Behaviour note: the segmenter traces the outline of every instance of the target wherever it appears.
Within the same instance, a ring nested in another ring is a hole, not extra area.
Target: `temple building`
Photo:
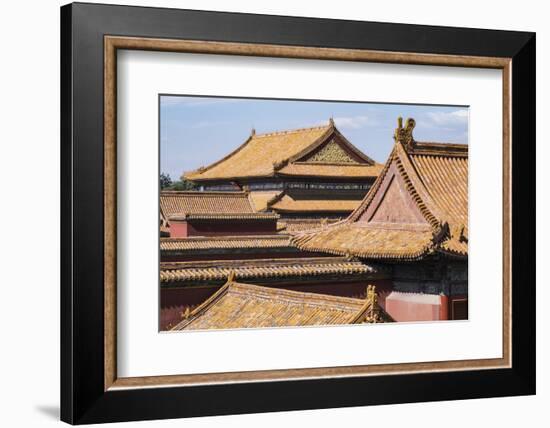
[[[382,167],[350,143],[340,132],[331,118],[327,126],[323,126],[262,134],[256,134],[254,130],[244,144],[215,163],[184,174],[184,178],[193,182],[203,191],[247,191],[256,212],[272,212],[280,215],[282,227],[290,229],[303,229],[322,219],[326,224],[345,217],[356,208],[369,189],[380,172]]]
[[[305,254],[292,244],[290,235],[277,234],[268,236],[264,235],[224,236],[209,237],[199,236],[176,238],[160,238],[161,262],[179,262],[197,260],[255,259],[270,258],[287,258],[299,256]],[[310,252],[305,255],[310,256]]]
[[[367,285],[374,285],[381,296],[382,308],[384,297],[390,290],[389,272],[382,267],[368,265],[360,261],[347,258],[330,256],[316,257],[310,252],[302,252],[291,257],[278,257],[276,253],[272,253],[269,258],[259,259],[253,258],[247,259],[240,257],[237,251],[232,259],[220,260],[209,259],[171,262],[161,262],[160,275],[161,331],[175,326],[182,318],[182,314],[194,309],[218,292],[230,276],[239,281],[268,288],[281,289],[299,292],[348,297],[364,299]]]
[[[326,324],[338,308],[344,308],[333,323],[350,323],[358,313],[368,295],[367,285],[376,289],[376,311],[386,321],[416,321],[468,319],[468,145],[416,142],[413,137],[414,119],[408,119],[404,128],[400,118],[394,137],[394,147],[385,165],[377,165],[351,145],[330,122],[329,126],[251,136],[244,145],[215,164],[186,176],[202,186],[200,191],[162,191],[160,199],[160,324],[161,330],[262,327],[264,322],[274,326]],[[317,314],[307,321],[299,316],[300,312]],[[272,312],[272,318],[262,318],[263,311]]]
[[[323,219],[312,220],[305,219],[289,227],[287,222],[279,223],[280,215],[271,211],[257,211],[250,192],[240,191],[162,191],[160,199],[160,221],[161,227],[160,250],[160,299],[161,305],[160,324],[163,331],[181,321],[182,314],[202,303],[221,288],[232,271],[239,280],[251,281],[256,285],[314,293],[338,295],[353,297],[363,297],[366,285],[372,283],[382,290],[387,288],[387,273],[374,267],[342,257],[334,257],[324,252],[319,253],[301,250],[292,244],[290,231],[315,228],[329,223]]]
[[[416,142],[412,133],[415,123],[413,119],[408,119],[404,128],[400,117],[394,138],[395,142],[392,152],[372,188],[358,207],[346,220],[326,226],[316,231],[296,233],[293,243],[301,250],[326,253],[356,258],[368,264],[375,263],[390,270],[392,286],[384,301],[384,309],[396,321],[467,319],[468,279],[468,145]]]
[[[277,233],[277,221],[280,216],[272,212],[257,212],[254,208],[247,192],[226,192],[162,191],[160,197],[160,217],[161,227],[173,238],[198,236],[268,235]]]
[[[367,290],[367,294],[365,299],[350,298],[292,291],[236,282],[233,277],[229,277],[227,282],[212,296],[192,311],[188,310],[183,316],[183,320],[173,327],[172,331],[183,330],[222,329],[298,326],[373,323],[393,321],[378,304],[376,293],[372,287]]]

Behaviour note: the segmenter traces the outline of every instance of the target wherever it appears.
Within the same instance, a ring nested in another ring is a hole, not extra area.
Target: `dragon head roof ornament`
[[[413,118],[408,118],[406,121],[405,127],[403,127],[403,118],[398,116],[398,127],[395,129],[394,138],[395,141],[401,143],[407,151],[413,150],[415,142],[413,135],[413,130],[415,126],[416,122]]]

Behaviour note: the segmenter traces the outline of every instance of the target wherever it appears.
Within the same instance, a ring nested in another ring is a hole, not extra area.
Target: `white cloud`
[[[203,121],[198,121],[189,126],[191,127],[189,128],[196,128],[194,129],[201,128],[207,128],[220,126],[230,124],[230,122],[228,121],[219,121],[201,120]]]
[[[468,120],[468,109],[461,109],[456,111],[448,112],[427,112],[426,117],[431,121],[433,125],[442,126],[449,126],[466,124]]]
[[[376,122],[369,116],[363,115],[358,116],[344,117],[335,117],[334,119],[336,126],[346,129],[358,129],[362,128],[366,126],[373,126]]]

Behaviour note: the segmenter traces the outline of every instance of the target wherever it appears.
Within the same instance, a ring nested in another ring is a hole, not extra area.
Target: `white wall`
[[[2,293],[0,312],[1,339],[0,368],[1,419],[3,426],[42,427],[58,423],[59,366],[59,172],[59,6],[64,3],[56,0],[28,1],[22,2],[3,2],[0,14],[2,49],[0,77],[0,178],[2,196],[0,214],[0,282]],[[550,31],[546,21],[548,14],[540,1],[505,2],[499,1],[484,2],[465,0],[445,4],[440,1],[422,1],[360,2],[351,0],[303,2],[292,0],[264,1],[224,0],[156,1],[125,1],[129,4],[363,20],[537,31],[538,119],[539,131],[550,114],[547,101],[549,82],[539,77],[549,74]],[[547,273],[538,272],[538,395],[534,397],[510,398],[433,403],[206,418],[183,421],[165,421],[148,423],[157,426],[221,427],[342,426],[361,423],[370,426],[444,426],[452,427],[475,426],[489,422],[491,426],[514,427],[527,423],[540,427],[548,417],[543,405],[550,400],[548,364],[540,364],[549,357],[548,314],[543,314],[542,303],[550,298]],[[547,226],[540,220],[548,216],[548,200],[542,198],[544,189],[539,184],[537,216],[541,224],[538,240],[538,263],[541,267],[549,255],[542,244],[550,238]],[[549,146],[538,131],[538,177],[541,184],[550,182],[550,169],[545,164],[550,154]],[[26,310],[34,319],[19,318],[14,301],[25,301]],[[36,222],[43,225],[42,231],[27,232],[28,226]]]

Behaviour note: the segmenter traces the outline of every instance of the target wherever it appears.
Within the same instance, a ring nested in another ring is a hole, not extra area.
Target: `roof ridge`
[[[364,299],[341,296],[307,292],[272,287],[268,287],[255,284],[252,284],[235,281],[228,281],[229,288],[227,289],[227,293],[231,293],[231,291],[245,291],[256,296],[261,297],[264,295],[280,296],[282,298],[288,298],[307,297],[312,300],[311,304],[314,306],[318,306],[319,302],[325,302],[329,301],[357,305],[364,305]],[[303,303],[301,304],[309,304],[307,302]],[[316,301],[318,305],[314,305]]]
[[[415,140],[414,142],[415,144],[428,145],[449,146],[455,146],[458,148],[462,148],[467,149],[469,146],[469,144],[465,143],[444,142],[434,141],[419,141]]]
[[[172,330],[181,330],[185,326],[191,323],[199,314],[203,312],[215,302],[220,299],[226,294],[231,283],[228,280],[225,284],[206,300],[191,311],[187,315],[182,321],[172,328]]]
[[[185,196],[221,196],[219,195],[228,196],[232,196],[247,197],[248,192],[244,191],[209,191],[171,190],[161,190],[160,195],[163,196],[179,196],[177,195]]]
[[[161,270],[173,270],[189,268],[198,268],[207,266],[224,267],[230,267],[238,264],[240,267],[244,267],[258,265],[284,266],[293,265],[316,265],[320,264],[324,265],[331,264],[361,264],[360,262],[354,261],[350,261],[346,258],[338,255],[333,256],[313,257],[302,257],[278,259],[269,258],[257,259],[231,260],[209,260],[195,261],[173,262],[161,262]]]
[[[407,151],[409,155],[445,156],[446,157],[468,157],[469,153],[469,145],[467,144],[435,142],[423,142],[415,141],[413,146],[409,149]]]
[[[358,167],[369,168],[376,167],[384,164],[376,162],[373,164],[365,164],[357,163],[358,164],[343,162],[311,161],[293,161],[292,163],[296,165],[306,165],[323,166],[328,165],[328,166],[351,167]]]
[[[168,216],[168,220],[177,221],[183,221],[187,219],[277,219],[281,217],[278,214],[273,212],[213,212],[215,213],[207,212],[183,212],[177,213]]]
[[[330,123],[329,125],[322,125],[310,127],[306,127],[287,130],[274,131],[260,134],[256,134],[252,137],[254,138],[260,138],[278,135],[284,135],[288,134],[301,132],[313,130],[327,129],[331,127]]]
[[[190,171],[182,173],[182,178],[189,179],[187,180],[193,181],[192,177],[200,175],[209,170],[220,164],[245,148],[252,140],[255,135],[255,133],[248,136],[246,140],[240,145],[228,154],[217,161],[214,162],[205,167],[203,165],[197,169]]]
[[[202,236],[180,237],[161,237],[160,240],[162,242],[181,242],[204,241],[232,241],[259,239],[273,239],[282,241],[290,238],[290,235],[286,234],[265,234],[263,235],[240,235],[222,236],[224,235],[216,236]]]

